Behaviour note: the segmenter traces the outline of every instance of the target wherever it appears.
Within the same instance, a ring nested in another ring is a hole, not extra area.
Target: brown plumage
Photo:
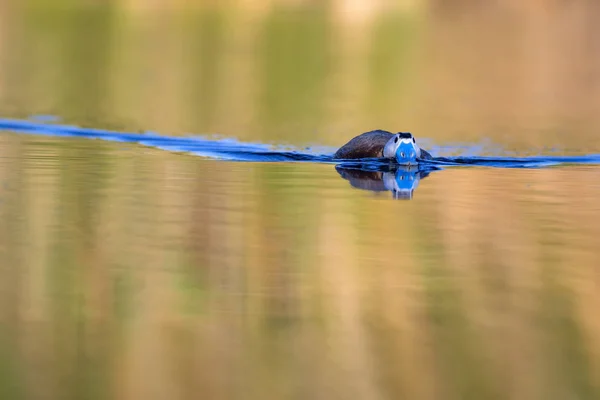
[[[376,130],[367,132],[355,137],[339,149],[336,152],[333,156],[334,159],[346,159],[369,158],[379,158],[383,157],[383,150],[386,144],[393,135],[392,133],[382,130]]]

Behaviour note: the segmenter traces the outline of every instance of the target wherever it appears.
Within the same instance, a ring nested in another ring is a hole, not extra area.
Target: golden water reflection
[[[550,170],[459,169],[437,172],[422,181],[414,200],[401,202],[350,187],[330,165],[295,165],[227,163],[143,148],[81,139],[40,139],[5,134],[2,141],[2,211],[1,362],[3,398],[196,398],[200,393],[207,398],[563,398],[562,394],[591,399],[598,395],[599,328],[594,307],[597,302],[597,216],[600,191],[595,168],[565,168]]]
[[[57,115],[77,124],[106,128],[153,130],[167,134],[216,133],[249,141],[340,146],[352,135],[376,128],[412,132],[441,144],[456,142],[478,143],[485,138],[510,149],[535,151],[548,146],[575,153],[599,151],[596,131],[600,130],[600,58],[597,22],[600,8],[593,2],[583,0],[567,2],[503,2],[491,4],[470,0],[447,6],[441,1],[408,1],[389,8],[381,1],[348,3],[341,1],[327,3],[274,1],[270,2],[212,3],[204,6],[142,7],[142,3],[115,1],[114,5],[99,3],[95,5],[50,8],[43,6],[9,7],[0,34],[0,109],[5,116],[25,116],[38,113]]]
[[[378,194],[353,188],[331,165],[220,162],[132,145],[91,140],[35,137],[0,133],[0,399],[280,399],[284,398],[345,399],[596,399],[600,397],[600,326],[596,313],[598,301],[599,170],[592,166],[530,170],[459,168],[434,173],[421,181],[412,201],[392,201],[389,191]],[[86,2],[78,7],[65,0],[55,7],[31,0],[19,4],[0,0],[0,115],[8,118],[50,113],[78,125],[125,130],[151,130],[173,135],[216,133],[246,141],[337,146],[356,134],[370,129],[408,130],[437,144],[481,143],[488,139],[510,150],[538,152],[545,146],[576,154],[600,152],[598,8],[595,2],[453,2],[401,2],[393,9],[343,2],[203,2],[201,7],[137,1]]]

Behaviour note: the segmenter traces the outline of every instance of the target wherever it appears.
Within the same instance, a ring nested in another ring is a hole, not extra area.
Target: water
[[[598,6],[580,0],[568,4],[479,6],[466,2],[449,9],[444,2],[409,2],[391,11],[375,2],[328,4],[266,2],[184,9],[183,4],[165,10],[133,1],[49,7],[31,0],[26,8],[0,1],[0,367],[0,399],[335,399],[596,399],[600,397],[600,328],[597,316],[600,177],[599,107]],[[373,129],[409,131],[438,158],[413,170],[395,169],[378,160],[334,162],[330,154],[354,135]]]

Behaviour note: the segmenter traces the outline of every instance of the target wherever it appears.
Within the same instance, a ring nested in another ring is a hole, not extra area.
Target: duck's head
[[[395,158],[400,165],[417,165],[417,160],[421,155],[421,151],[419,147],[416,143],[416,141],[412,134],[408,132],[399,132],[394,135],[386,144],[384,148],[383,154],[385,158]]]

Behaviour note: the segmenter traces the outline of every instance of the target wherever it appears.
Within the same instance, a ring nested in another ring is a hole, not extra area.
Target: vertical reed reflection
[[[552,189],[557,182],[567,182],[568,171],[456,170],[432,175],[412,202],[395,202],[354,191],[328,166],[224,163],[137,147],[74,139],[40,139],[5,134],[2,144],[2,290],[2,390],[7,396],[29,398],[191,398],[201,391],[212,398],[289,397],[397,398],[402,396],[425,398],[545,398],[561,391],[592,399],[597,395],[598,326],[590,307],[597,302],[592,283],[595,279],[595,200],[599,194],[594,169],[581,169],[567,191],[576,197],[577,211]]]
[[[594,167],[524,171],[460,169],[433,174],[419,188],[415,200],[402,203],[352,190],[330,166],[224,163],[128,145],[71,139],[34,138],[2,133],[0,145],[0,398],[62,399],[267,398],[511,398],[599,398],[600,325],[597,318],[598,173]],[[338,145],[357,132],[378,127],[411,130],[440,143],[491,139],[522,151],[552,145],[573,152],[598,152],[598,56],[594,22],[599,8],[587,1],[545,4],[506,2],[495,6],[466,0],[448,9],[447,2],[404,2],[404,6],[386,10],[382,2],[328,3],[239,2],[234,5],[170,6],[138,1],[91,2],[83,6],[66,0],[53,7],[32,0],[21,8],[0,0],[0,113],[21,118],[36,113],[51,113],[81,125],[131,130],[148,129],[174,134],[215,132],[249,141]]]

